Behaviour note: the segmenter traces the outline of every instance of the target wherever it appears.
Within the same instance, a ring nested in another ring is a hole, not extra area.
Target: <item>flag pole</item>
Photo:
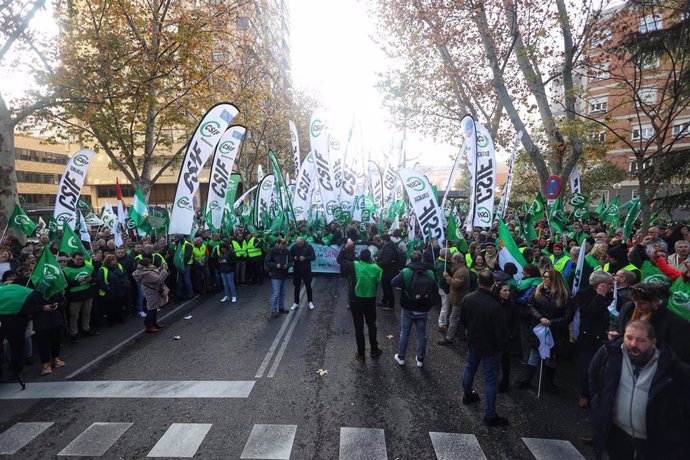
[[[2,243],[2,239],[3,240],[9,225],[9,218],[8,221],[2,233],[2,236],[0,238],[0,244]]]
[[[544,359],[540,359],[540,367],[539,374],[538,389],[537,398],[540,398],[541,388],[542,383],[542,379],[543,367]]]

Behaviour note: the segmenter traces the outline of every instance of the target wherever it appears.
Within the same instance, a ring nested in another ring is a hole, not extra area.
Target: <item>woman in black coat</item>
[[[580,320],[579,335],[577,339],[577,350],[576,359],[579,376],[580,392],[578,406],[582,408],[588,408],[590,399],[588,380],[588,368],[594,354],[607,340],[607,332],[610,321],[608,307],[613,301],[611,290],[613,286],[613,275],[598,269],[590,275],[588,287],[577,293],[575,300],[580,312]]]
[[[65,315],[64,311],[66,303],[65,296],[61,293],[57,293],[51,297],[42,304],[36,305],[31,309],[30,314],[33,320],[33,327],[42,365],[41,372],[41,376],[52,373],[52,368],[60,368],[65,366],[65,362],[60,358],[62,332],[65,325],[64,319]]]
[[[225,296],[220,301],[225,302],[231,299],[232,303],[236,302],[236,291],[234,281],[234,273],[236,269],[237,258],[235,252],[227,242],[222,242],[219,247],[220,253],[218,258],[219,270],[224,287]]]
[[[513,333],[518,318],[517,311],[517,307],[513,299],[510,286],[503,281],[496,283],[492,289],[492,292],[496,297],[501,306],[501,309],[507,329],[510,333],[510,340],[512,343],[513,337]],[[508,391],[510,386],[511,356],[511,348],[509,345],[501,354],[501,380],[497,388],[498,392],[503,393]]]

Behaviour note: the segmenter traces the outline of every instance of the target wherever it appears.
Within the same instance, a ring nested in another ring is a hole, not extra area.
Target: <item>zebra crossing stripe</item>
[[[384,430],[371,428],[359,428],[341,427],[340,436],[339,460],[359,460],[363,459],[370,460],[387,460],[387,454]]]
[[[132,425],[132,423],[106,423],[96,422],[91,425],[60,452],[59,451],[58,456],[102,456]]]
[[[146,457],[165,457],[188,458],[194,457],[199,447],[213,424],[177,423],[173,423],[149,453]]]
[[[53,422],[32,422],[28,423],[18,423],[0,434],[0,455],[13,455],[46,430],[53,425]]]
[[[430,432],[431,441],[438,460],[459,460],[463,459],[474,460],[486,460],[486,456],[481,448],[475,435],[469,434]]]
[[[0,399],[37,399],[60,398],[247,398],[253,388],[255,381],[71,381],[67,382],[34,382],[22,391],[19,385],[0,384]]]
[[[297,425],[285,425],[255,424],[245,445],[240,459],[262,459],[289,460],[291,453],[297,429]]]
[[[537,460],[549,460],[553,459],[564,460],[584,460],[584,458],[569,441],[561,440],[534,438],[522,438],[528,448]]]

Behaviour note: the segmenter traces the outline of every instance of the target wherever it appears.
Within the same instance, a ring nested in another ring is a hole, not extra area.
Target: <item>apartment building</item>
[[[639,194],[639,184],[635,174],[638,169],[650,167],[650,162],[639,163],[631,146],[621,140],[625,139],[634,148],[649,155],[656,152],[656,140],[661,135],[664,143],[671,146],[667,155],[690,147],[690,108],[679,109],[665,120],[663,114],[669,103],[669,85],[673,84],[673,73],[678,71],[677,65],[661,52],[641,53],[633,60],[619,52],[623,40],[632,37],[640,43],[650,35],[665,33],[669,27],[688,26],[687,1],[670,0],[666,2],[626,2],[605,12],[600,28],[591,41],[586,56],[587,66],[583,81],[586,90],[585,101],[581,109],[587,116],[606,123],[612,130],[602,128],[596,135],[599,139],[611,143],[607,159],[629,173],[627,179],[615,185],[613,190],[601,190],[603,194],[612,198],[619,193],[623,203]],[[665,161],[662,155],[652,161]]]

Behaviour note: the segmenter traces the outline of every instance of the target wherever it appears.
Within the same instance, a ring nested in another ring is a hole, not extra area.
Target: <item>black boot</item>
[[[544,374],[544,379],[542,387],[545,391],[551,393],[557,393],[558,389],[554,382],[555,372],[556,374],[556,368],[545,365],[543,370]]]
[[[516,385],[517,389],[525,389],[531,387],[533,377],[536,372],[537,368],[535,366],[527,365],[527,371],[524,378],[518,381]]]

